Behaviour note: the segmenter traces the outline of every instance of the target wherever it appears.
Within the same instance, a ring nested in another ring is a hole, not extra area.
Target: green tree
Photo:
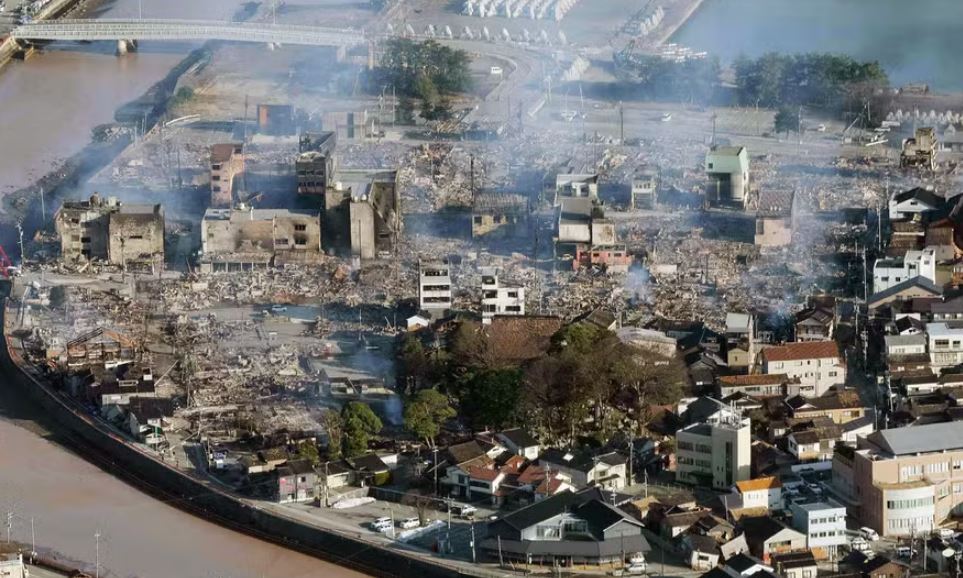
[[[798,108],[780,107],[774,118],[774,130],[777,134],[781,133],[798,132],[799,128],[800,118]]]
[[[343,423],[343,454],[349,458],[356,457],[367,452],[369,443],[372,437],[382,430],[383,423],[367,404],[360,402],[350,402],[345,405],[341,416]]]
[[[486,428],[503,429],[517,423],[522,393],[522,371],[515,368],[486,370],[473,374],[467,381],[462,399],[462,410],[476,429]]]
[[[321,463],[321,457],[317,446],[313,441],[305,440],[300,443],[297,450],[300,457],[304,459],[309,460],[312,465],[316,466]]]
[[[327,436],[328,441],[327,450],[327,458],[330,460],[337,460],[341,457],[344,434],[344,424],[340,414],[331,409],[325,409],[321,416],[320,422],[323,430]]]
[[[456,412],[450,405],[447,398],[441,393],[434,389],[422,389],[406,405],[403,416],[405,428],[419,438],[424,440],[430,447],[434,447],[436,438],[440,431],[445,421],[455,416]]]

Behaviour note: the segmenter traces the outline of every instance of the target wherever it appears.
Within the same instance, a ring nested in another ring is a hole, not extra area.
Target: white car
[[[875,541],[879,540],[879,536],[876,531],[868,527],[862,527],[857,531],[865,538],[870,541]]]
[[[865,553],[871,551],[871,547],[865,538],[860,537],[856,537],[850,542],[850,546],[853,551]]]
[[[940,528],[936,530],[935,529],[934,534],[940,538],[948,540],[954,537],[956,533],[955,531],[949,528]]]
[[[402,529],[406,529],[404,530],[416,528],[420,527],[420,522],[418,518],[408,518],[403,520],[399,521],[398,526]]]
[[[381,517],[371,522],[370,526],[372,530],[383,533],[389,531],[392,527],[392,523],[390,518],[386,517]]]
[[[917,556],[918,552],[916,550],[906,546],[899,546],[895,549],[895,553],[898,558],[912,559],[912,558]]]

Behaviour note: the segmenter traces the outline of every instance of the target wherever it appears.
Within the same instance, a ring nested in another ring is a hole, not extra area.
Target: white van
[[[861,552],[865,553],[871,550],[871,548],[867,540],[861,537],[855,537],[850,543],[850,547],[853,551],[857,552]]]
[[[869,541],[875,541],[879,540],[879,536],[876,531],[868,527],[862,527],[858,529],[859,533]]]
[[[380,517],[371,522],[370,525],[371,529],[378,532],[386,532],[392,528],[392,522],[390,518],[386,517]]]

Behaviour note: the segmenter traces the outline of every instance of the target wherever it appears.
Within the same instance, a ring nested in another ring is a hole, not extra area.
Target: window
[[[91,237],[87,236],[89,237],[82,237],[80,240],[81,242],[86,244],[91,242]]]
[[[539,525],[536,529],[536,534],[539,539],[561,539],[561,530],[559,526]]]
[[[213,177],[212,175],[212,181],[220,181],[221,179],[222,178],[218,175],[214,175]]]
[[[211,168],[211,169],[216,171],[221,169],[221,164],[213,164]]]
[[[286,238],[280,238],[275,240],[275,245],[278,246],[287,246],[289,242],[290,241]]]
[[[294,226],[294,230],[298,232],[302,232],[306,231],[306,225],[302,224],[297,224]]]

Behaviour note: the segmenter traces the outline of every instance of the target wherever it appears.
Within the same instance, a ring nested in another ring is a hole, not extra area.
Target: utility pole
[[[42,229],[46,223],[45,210],[45,206],[44,189],[42,184],[39,189],[39,194],[41,203],[42,219]]]
[[[34,519],[35,518],[31,517],[31,563],[36,555],[36,547],[35,532]]]
[[[437,446],[433,448],[434,460],[433,459],[434,478],[434,490],[436,497],[438,494],[438,462],[437,458],[438,450]]]
[[[99,578],[100,562],[99,545],[100,537],[101,535],[99,531],[96,531],[94,535],[95,539],[95,578]]]
[[[619,142],[621,146],[625,146],[624,131],[624,110],[622,100],[619,103],[619,116],[620,136],[620,140]]]
[[[13,520],[13,516],[14,516],[13,512],[7,512],[6,518],[7,522],[6,524],[7,530],[7,539],[6,541],[8,545],[11,541],[12,530]]]
[[[476,561],[475,535],[474,521],[473,519],[470,526],[471,536],[471,543],[470,543],[472,554],[472,562],[475,563]]]
[[[23,238],[23,232],[22,221],[18,221],[17,226],[19,240],[20,256],[21,257],[20,264],[22,270],[23,268],[25,257]]]
[[[629,451],[628,485],[632,486],[634,479],[634,440],[634,436],[631,435],[629,445],[630,453]]]

